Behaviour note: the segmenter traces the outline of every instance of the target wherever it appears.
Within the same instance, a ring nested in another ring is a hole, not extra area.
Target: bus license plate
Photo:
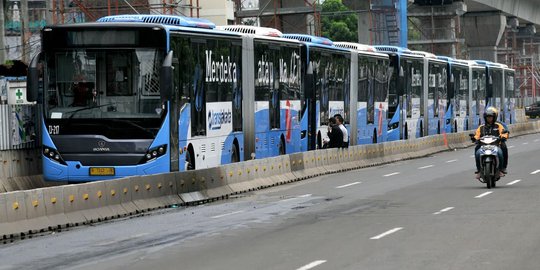
[[[110,168],[104,167],[91,167],[89,172],[90,176],[114,176],[115,174],[115,168],[109,167]]]

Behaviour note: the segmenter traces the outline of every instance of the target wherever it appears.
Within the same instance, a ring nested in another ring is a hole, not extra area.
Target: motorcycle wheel
[[[493,182],[494,184],[493,178],[495,178],[491,176],[491,163],[486,163],[484,169],[484,180],[486,184],[488,189],[491,189],[492,185]]]

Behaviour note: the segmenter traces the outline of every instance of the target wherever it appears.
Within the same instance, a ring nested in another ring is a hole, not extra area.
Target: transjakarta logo
[[[235,62],[231,62],[230,55],[225,59],[223,55],[219,58],[217,60],[213,59],[213,52],[210,50],[206,50],[206,82],[233,83],[237,83],[237,75],[236,68],[237,66]]]
[[[232,123],[232,114],[230,110],[229,110],[222,109],[218,111],[214,111],[210,110],[208,113],[208,128],[211,130],[216,130],[221,129],[221,125],[228,124]]]

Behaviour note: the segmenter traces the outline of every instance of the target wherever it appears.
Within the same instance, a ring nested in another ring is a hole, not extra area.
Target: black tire
[[[377,144],[377,132],[375,128],[374,130],[372,139],[372,143],[374,144]]]
[[[279,148],[279,155],[282,156],[280,155],[285,155],[286,153],[286,147],[284,141],[284,139],[282,138],[280,139]]]
[[[488,189],[491,189],[492,187],[492,183],[494,182],[492,178],[495,178],[491,176],[491,168],[492,164],[490,163],[486,163],[484,169],[484,180],[486,184]]]
[[[192,147],[190,146],[188,149],[187,153],[186,151],[186,170],[194,170],[195,168],[195,162],[194,158],[195,158]]]
[[[235,144],[237,143],[233,144],[233,148],[231,150],[231,163],[236,163],[240,161],[239,157],[239,153],[237,144]]]
[[[408,127],[409,126],[405,125],[404,134],[403,138],[405,139],[403,140],[408,140]]]
[[[316,149],[322,149],[322,140],[320,132],[317,135],[317,142]]]
[[[424,137],[424,133],[423,124],[421,121],[420,126],[420,137]]]

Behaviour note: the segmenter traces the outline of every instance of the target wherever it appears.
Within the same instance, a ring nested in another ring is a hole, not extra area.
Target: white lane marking
[[[437,212],[433,213],[435,215],[441,214],[441,213],[449,211],[455,208],[453,207],[448,207],[446,208],[445,208]]]
[[[214,218],[214,219],[228,216],[238,214],[243,212],[245,211],[240,210],[242,211],[237,211],[224,214],[220,215],[213,216],[210,218]]]
[[[380,239],[388,235],[396,232],[403,229],[403,227],[397,227],[395,228],[378,235],[371,238],[369,239],[376,240]]]
[[[537,170],[532,172],[529,174],[534,175],[540,172],[540,170]]]
[[[395,172],[393,173],[388,174],[382,176],[384,177],[387,177],[400,174],[400,172]]]
[[[303,195],[302,195],[286,199],[281,200],[278,202],[286,202],[294,200],[301,198],[306,198],[312,196],[312,194],[305,194]]]
[[[507,185],[513,185],[521,181],[521,179],[517,179],[519,180],[515,180],[506,184]]]
[[[534,142],[536,142],[540,141],[540,139],[535,139]]]
[[[529,142],[524,142],[523,145],[527,145],[528,143]]]
[[[458,161],[455,159],[452,160],[446,161],[446,163],[450,163]]]
[[[318,261],[314,261],[308,264],[297,269],[298,270],[308,270],[313,268],[326,262],[326,260],[316,260]]]
[[[468,156],[471,158],[472,158],[476,157],[473,155]]]
[[[355,185],[362,183],[360,182],[352,182],[354,183],[344,184],[346,185],[337,186],[336,189],[339,189]]]
[[[513,145],[509,146],[506,148],[510,149],[516,147]]]
[[[423,169],[434,167],[434,165],[426,165],[428,166],[419,167],[418,169],[422,170]]]
[[[490,194],[494,192],[491,191],[490,191],[483,193],[475,197],[476,198],[481,198]]]

